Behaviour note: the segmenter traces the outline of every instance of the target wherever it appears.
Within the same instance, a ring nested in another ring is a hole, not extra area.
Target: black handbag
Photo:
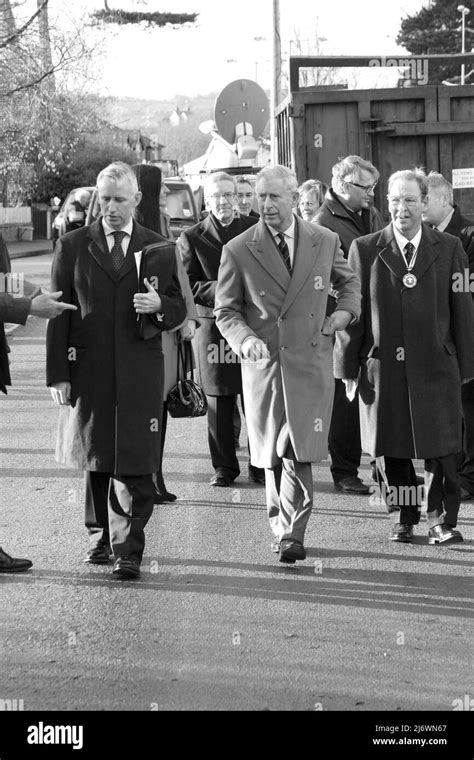
[[[167,406],[170,416],[175,418],[186,417],[197,417],[206,415],[207,411],[207,402],[206,397],[201,387],[190,378],[187,377],[188,373],[192,373],[192,350],[190,342],[181,340],[178,344],[177,369],[177,383],[169,392],[167,398]]]

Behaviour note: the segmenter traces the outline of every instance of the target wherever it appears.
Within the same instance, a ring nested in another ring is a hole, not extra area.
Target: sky
[[[272,46],[272,0],[147,0],[146,4],[138,0],[109,0],[110,7],[181,12],[199,12],[196,25],[175,30],[168,28],[146,30],[124,27],[108,27],[102,61],[94,86],[102,94],[160,99],[172,99],[176,94],[194,96],[218,91],[235,79],[244,78],[255,80],[265,89],[270,89]],[[304,46],[319,38],[320,54],[351,54],[390,55],[402,52],[395,42],[401,19],[418,11],[428,0],[404,0],[400,3],[381,0],[340,0],[336,3],[308,0],[280,0],[282,49],[285,58],[290,50],[295,53],[295,39],[299,38]],[[56,13],[60,22],[66,23],[68,15],[102,7],[102,0],[78,0],[73,5],[62,0],[51,0],[51,16]]]

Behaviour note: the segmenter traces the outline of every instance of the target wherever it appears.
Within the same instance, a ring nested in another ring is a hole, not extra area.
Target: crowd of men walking
[[[115,162],[99,173],[97,184],[101,216],[93,224],[67,233],[56,243],[52,271],[52,294],[26,293],[21,303],[9,293],[0,293],[0,321],[25,321],[29,309],[51,319],[47,331],[47,383],[60,414],[56,460],[86,472],[85,522],[90,543],[85,562],[112,565],[118,579],[138,578],[145,544],[144,530],[155,504],[176,498],[164,485],[162,463],[166,425],[166,396],[178,341],[193,341],[197,378],[208,399],[208,439],[213,487],[227,487],[241,474],[236,453],[240,400],[248,432],[248,480],[265,486],[267,511],[273,537],[271,548],[283,564],[306,559],[305,532],[313,504],[312,464],[331,456],[331,471],[336,491],[362,496],[374,491],[359,476],[362,450],[371,456],[372,474],[391,518],[390,540],[410,543],[423,507],[426,511],[429,544],[442,545],[464,540],[456,527],[461,498],[474,498],[474,318],[469,276],[474,269],[474,228],[454,204],[452,186],[443,176],[414,169],[395,172],[388,180],[387,194],[390,222],[387,226],[372,201],[380,175],[375,166],[358,156],[347,156],[333,167],[331,187],[312,179],[299,186],[294,172],[282,166],[267,166],[254,178],[217,172],[206,177],[203,188],[208,216],[173,241],[156,167],[146,169]],[[23,571],[32,563],[0,553],[0,572]],[[2,391],[10,383],[6,343],[2,329],[0,349]],[[415,474],[413,459],[424,460],[423,480]],[[3,249],[1,271],[9,271],[8,253]]]

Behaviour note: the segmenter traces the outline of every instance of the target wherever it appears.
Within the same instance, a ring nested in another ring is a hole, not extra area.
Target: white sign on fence
[[[474,168],[464,168],[460,169],[452,169],[452,180],[453,188],[457,189],[464,188],[469,188],[474,187]]]

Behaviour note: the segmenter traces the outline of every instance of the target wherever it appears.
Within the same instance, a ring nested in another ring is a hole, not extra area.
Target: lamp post
[[[457,9],[462,15],[461,25],[462,45],[461,53],[465,53],[465,17],[470,13],[470,9],[463,5],[458,5]],[[461,65],[461,85],[465,85],[465,65],[463,62]]]

